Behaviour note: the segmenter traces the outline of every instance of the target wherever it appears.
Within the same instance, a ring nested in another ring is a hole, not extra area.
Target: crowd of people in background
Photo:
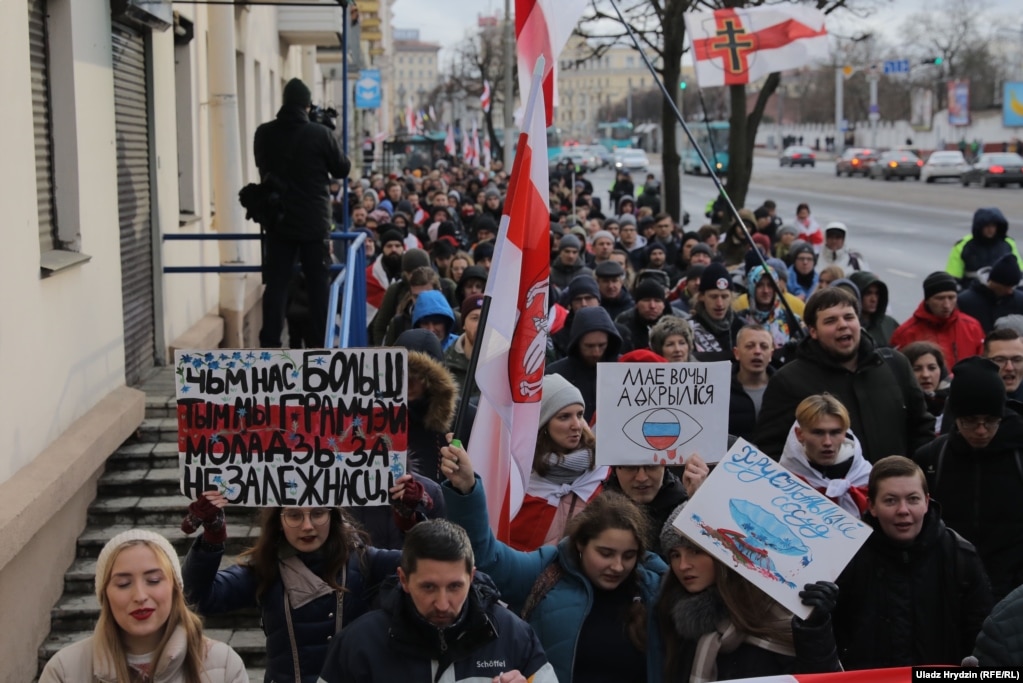
[[[103,615],[93,638],[61,651],[44,670],[41,682],[84,680],[95,655],[114,681],[244,681],[236,654],[204,637],[196,615],[258,608],[266,637],[266,680],[284,683],[327,681],[460,680],[596,682],[712,681],[741,677],[920,664],[1020,665],[1023,587],[1023,300],[1020,257],[1000,210],[978,208],[970,232],[954,247],[946,268],[926,276],[918,308],[903,322],[890,316],[888,286],[859,253],[847,224],[817,223],[808,204],[779,208],[773,200],[731,216],[723,197],[707,206],[707,222],[695,230],[663,210],[657,178],[618,171],[606,206],[585,176],[560,167],[550,173],[550,287],[546,367],[532,472],[507,545],[494,538],[487,516],[486,491],[463,447],[450,434],[460,393],[479,394],[468,372],[510,178],[498,162],[487,172],[450,161],[350,182],[349,230],[364,233],[369,343],[408,348],[409,469],[394,485],[389,509],[275,508],[264,509],[258,543],[233,562],[224,562],[227,500],[211,491],[189,505],[182,530],[200,532],[182,565],[161,536],[141,531],[111,540],[96,566],[96,585]],[[597,365],[628,362],[726,361],[732,363],[729,432],[754,444],[875,531],[836,580],[807,584],[799,594],[810,615],[799,619],[671,524],[710,473],[709,454],[691,453],[682,465],[596,465]],[[307,291],[304,307],[291,296],[290,346],[319,345],[305,330],[323,293]],[[295,291],[321,284],[307,274]],[[344,193],[331,194],[336,221]]]

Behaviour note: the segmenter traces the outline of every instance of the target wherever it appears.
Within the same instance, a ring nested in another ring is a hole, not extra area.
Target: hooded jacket
[[[428,316],[439,316],[444,319],[446,326],[446,337],[441,343],[443,350],[447,350],[457,339],[457,335],[452,332],[455,322],[454,315],[450,306],[442,293],[435,290],[427,290],[418,295],[412,314],[412,328],[416,328],[421,320]]]
[[[450,430],[455,416],[458,388],[452,376],[441,362],[422,352],[408,351],[409,375],[418,377],[424,382],[426,389],[424,396],[408,402],[408,450],[407,457],[409,469],[439,483],[445,479],[440,469],[440,449],[447,445],[446,435]]]
[[[1023,418],[1017,411],[1021,407],[1011,401],[1005,409],[997,432],[987,447],[980,449],[970,447],[953,423],[953,430],[917,451],[914,458],[925,471],[931,496],[942,502],[943,519],[975,545],[990,578],[996,601],[1023,583],[1023,510],[1019,503],[1023,496]]]
[[[992,266],[1003,256],[1012,253],[1023,268],[1023,263],[1014,240],[1007,236],[1008,222],[1003,213],[996,207],[976,209],[973,219],[971,234],[960,239],[950,252],[946,266],[946,271],[965,285],[977,277],[978,271],[982,268]],[[996,235],[991,238],[982,237],[982,229],[989,224],[996,225]]]
[[[878,307],[874,314],[861,313],[861,328],[869,334],[877,347],[889,347],[891,337],[899,325],[898,321],[886,313],[889,302],[889,292],[887,284],[870,271],[861,271],[852,274],[848,277],[858,288],[862,296],[871,285],[877,285],[878,291]]]
[[[259,125],[254,135],[254,159],[261,178],[265,181],[272,176],[273,182],[284,184],[283,217],[271,230],[282,238],[306,241],[325,240],[330,229],[332,215],[328,182],[328,175],[336,179],[347,177],[351,166],[332,131],[323,125],[311,122],[306,111],[298,106],[285,105],[277,112],[276,120]]]
[[[981,667],[1023,667],[1023,586],[1016,589],[997,604],[983,624],[981,632],[978,634],[973,654],[978,660]]]
[[[859,252],[853,251],[848,247],[848,228],[840,223],[832,223],[825,226],[825,241],[819,253],[816,268],[818,272],[831,265],[836,265],[843,269],[844,276],[848,277],[855,272],[869,270],[869,267]],[[829,249],[826,245],[826,233],[834,230],[843,232],[843,246],[836,250]]]
[[[993,330],[995,321],[1004,316],[1023,314],[1023,292],[1016,288],[1008,296],[999,296],[988,286],[986,281],[976,280],[972,281],[967,289],[958,295],[958,309],[978,321],[985,334]]]
[[[941,347],[947,367],[951,368],[960,360],[983,353],[984,331],[977,320],[956,309],[948,318],[940,318],[931,313],[926,306],[926,301],[922,301],[909,319],[904,322],[896,329],[891,338],[891,345],[897,349],[917,341],[930,341]]]
[[[813,337],[806,337],[797,345],[796,358],[775,372],[768,384],[757,424],[754,441],[762,451],[776,458],[780,457],[798,404],[808,396],[828,392],[843,403],[850,415],[850,429],[860,437],[865,458],[872,463],[891,454],[908,453],[931,441],[934,436],[934,417],[928,413],[924,398],[907,359],[901,354],[887,349],[879,351],[867,335],[861,335],[856,370],[849,370],[832,356]]]
[[[790,323],[785,309],[776,292],[773,297],[770,310],[764,311],[758,308],[756,301],[756,288],[760,282],[768,273],[763,266],[757,266],[752,269],[747,279],[747,300],[750,306],[745,310],[737,312],[738,316],[744,319],[748,323],[762,325],[771,335],[776,349],[784,346],[803,325],[800,316],[793,311],[796,328],[795,331]],[[770,276],[776,277],[774,270],[770,269]]]
[[[616,326],[601,306],[580,309],[575,313],[571,328],[571,333],[566,357],[546,367],[545,374],[559,374],[579,389],[585,401],[584,417],[587,422],[591,422],[596,406],[596,366],[585,363],[579,355],[579,344],[583,336],[593,331],[602,331],[608,334],[608,343],[605,352],[601,358],[601,362],[614,362],[618,357],[623,342]]]
[[[929,664],[957,664],[972,651],[974,640],[984,618],[992,606],[990,588],[982,565],[973,546],[950,530],[942,520],[941,507],[932,499],[919,535],[908,545],[895,542],[883,532],[877,519],[868,512],[863,518],[874,530],[838,578],[839,600],[833,615],[834,631],[842,663],[846,670]]]
[[[789,268],[787,284],[787,290],[794,295],[806,301],[817,290],[819,283],[819,272],[815,269],[811,270],[809,274],[804,276],[799,274],[795,266],[795,258],[805,251],[814,255],[813,246],[806,242],[793,242],[786,259],[789,264]]]
[[[442,681],[453,683],[491,680],[503,672],[515,669],[534,683],[556,683],[557,679],[536,636],[525,622],[499,603],[499,594],[488,577],[477,571],[473,579],[461,614],[451,626],[438,628],[421,617],[408,594],[396,583],[384,591],[380,609],[371,612],[343,631],[331,647],[320,680],[326,683],[363,683],[403,681]]]
[[[601,306],[607,310],[609,315],[614,320],[621,314],[635,305],[632,295],[624,285],[618,296],[612,300],[601,296]]]

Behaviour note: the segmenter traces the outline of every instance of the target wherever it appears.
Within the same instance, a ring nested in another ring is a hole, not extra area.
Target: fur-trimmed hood
[[[451,374],[442,364],[424,353],[409,350],[408,355],[409,374],[423,379],[426,386],[426,394],[423,399],[409,402],[410,420],[418,423],[428,430],[444,434],[450,430],[456,411],[457,386]]]

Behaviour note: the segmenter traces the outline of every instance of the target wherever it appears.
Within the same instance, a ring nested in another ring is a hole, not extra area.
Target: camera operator
[[[280,192],[282,204],[278,218],[262,223],[265,231],[263,266],[265,289],[262,302],[263,326],[260,335],[260,345],[265,348],[280,348],[288,288],[296,258],[300,258],[308,292],[311,317],[311,338],[324,340],[326,313],[328,306],[328,265],[330,261],[327,240],[331,225],[330,178],[343,179],[350,171],[350,161],[345,157],[333,132],[324,126],[310,121],[311,90],[298,78],[288,81],[283,92],[283,103],[274,121],[259,125],[254,135],[254,156],[263,184],[275,186]]]

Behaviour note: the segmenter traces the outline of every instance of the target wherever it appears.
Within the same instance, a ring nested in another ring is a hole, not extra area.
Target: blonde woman
[[[96,591],[100,607],[100,615],[93,635],[62,649],[48,662],[39,679],[40,683],[245,683],[249,680],[242,660],[228,645],[204,637],[200,618],[188,609],[184,598],[181,568],[177,554],[164,536],[145,530],[128,530],[112,538],[102,550],[96,564]]]

